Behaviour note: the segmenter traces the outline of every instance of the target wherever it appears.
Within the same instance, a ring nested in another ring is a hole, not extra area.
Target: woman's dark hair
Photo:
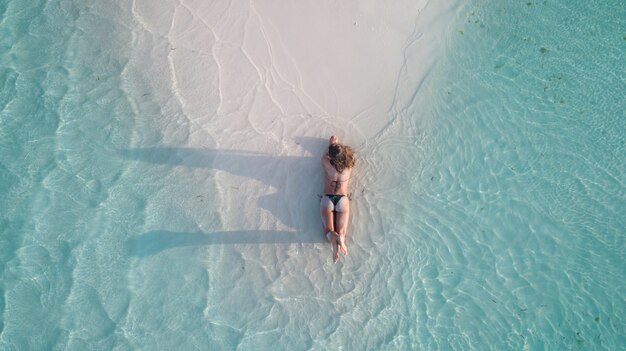
[[[337,171],[341,173],[344,169],[353,167],[356,161],[355,157],[354,152],[351,147],[343,145],[338,143],[333,144],[329,145],[328,152],[330,159],[331,164]]]

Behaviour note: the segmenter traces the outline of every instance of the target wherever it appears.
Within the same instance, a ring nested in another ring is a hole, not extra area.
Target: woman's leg
[[[348,197],[344,195],[339,201],[335,209],[334,227],[336,231],[339,236],[339,248],[344,255],[348,254],[347,253],[347,248],[345,243],[345,239],[347,234],[347,228],[349,220],[350,212],[350,206]]]
[[[328,197],[324,196],[321,200],[320,205],[320,210],[322,222],[322,226],[323,232],[328,241],[331,242],[333,254],[333,260],[336,264],[339,258],[338,250],[339,242],[339,237],[335,230],[334,221],[335,223],[334,209],[334,205]]]
[[[320,202],[320,211],[322,222],[322,227],[324,236],[325,235],[330,232],[331,233],[335,232],[334,221],[334,216],[333,209],[334,211],[334,206],[328,197],[324,196]],[[332,238],[326,238],[330,241]]]

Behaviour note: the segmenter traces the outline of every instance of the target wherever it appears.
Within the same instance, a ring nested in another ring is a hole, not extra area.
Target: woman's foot
[[[338,241],[338,245],[339,249],[344,256],[347,255],[347,248],[345,244],[345,234],[341,235],[338,235],[339,239]]]
[[[337,241],[339,240],[339,236],[336,232],[332,231],[330,231],[326,233],[326,237],[329,242]]]

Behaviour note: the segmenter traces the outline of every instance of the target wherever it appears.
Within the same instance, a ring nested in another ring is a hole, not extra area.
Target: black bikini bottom
[[[336,206],[343,196],[345,196],[346,195],[338,194],[325,194],[325,196],[329,198],[334,205]]]

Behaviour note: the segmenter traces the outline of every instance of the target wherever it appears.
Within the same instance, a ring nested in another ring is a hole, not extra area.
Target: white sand
[[[126,155],[154,164],[164,179],[155,180],[153,172],[147,171],[145,184],[159,189],[146,203],[144,232],[136,245],[148,253],[135,269],[138,275],[159,271],[180,261],[182,255],[197,254],[203,266],[180,268],[186,282],[198,282],[203,304],[202,329],[212,335],[208,343],[224,342],[225,348],[268,349],[279,343],[285,349],[332,349],[354,344],[364,349],[371,340],[387,340],[389,329],[379,324],[398,319],[395,311],[415,308],[395,299],[388,285],[405,275],[403,257],[393,252],[407,238],[414,240],[407,231],[414,213],[406,209],[417,195],[413,184],[427,148],[424,144],[432,88],[437,76],[437,63],[442,60],[458,5],[457,1],[296,1],[237,2],[192,0],[134,0],[133,56],[126,66],[124,83],[136,116],[134,144]],[[356,149],[358,159],[351,185],[354,195],[347,241],[349,255],[333,266],[330,246],[322,237],[318,195],[322,189],[320,158],[332,133]],[[367,335],[367,339],[355,340],[355,335]],[[390,310],[389,303],[401,303]]]
[[[421,107],[414,105],[428,100],[428,89],[421,85],[442,56],[456,2],[402,1],[383,3],[376,1],[297,1],[246,2],[164,1],[134,0],[133,13],[139,25],[135,32],[136,56],[128,67],[144,78],[147,92],[136,103],[137,115],[146,116],[146,124],[163,123],[161,134],[138,137],[138,147],[164,147],[186,160],[181,166],[195,163],[195,168],[208,168],[195,173],[199,188],[215,187],[215,192],[207,196],[214,198],[220,221],[204,221],[202,211],[195,209],[197,226],[206,232],[257,229],[281,230],[314,235],[319,229],[316,200],[321,187],[319,160],[328,137],[334,133],[344,142],[355,147],[359,161],[354,183],[355,194],[389,189],[394,162],[412,162],[387,156],[391,153],[403,156],[416,154],[413,145]],[[360,212],[356,202],[354,217],[371,211],[372,199],[362,197]],[[351,220],[355,229],[371,228],[372,224],[363,217]],[[409,142],[397,144],[399,138]]]
[[[293,134],[292,120],[312,121],[315,131],[331,131],[357,133],[346,135],[346,141],[359,143],[378,134],[394,112],[404,107],[418,82],[425,77],[438,57],[442,36],[442,19],[449,11],[450,2],[397,1],[390,4],[373,1],[346,2],[328,1],[274,1],[263,3],[187,1],[161,1],[135,0],[134,11],[137,19],[160,45],[168,45],[169,78],[177,98],[191,120],[211,120],[210,129],[217,120],[245,118],[248,125],[266,132],[278,141]]]
[[[316,196],[321,190],[319,159],[329,136],[336,133],[343,142],[355,147],[359,157],[353,186],[361,198],[355,204],[351,227],[355,235],[365,235],[365,229],[376,225],[368,214],[375,210],[375,197],[368,198],[366,191],[382,191],[394,185],[391,169],[401,160],[389,154],[413,155],[421,107],[415,105],[417,101],[427,101],[428,92],[419,88],[442,56],[451,19],[458,4],[454,1],[321,1],[209,2],[201,0],[168,1],[134,0],[133,13],[138,24],[134,39],[136,54],[128,69],[132,77],[142,76],[143,81],[130,88],[148,91],[134,103],[137,114],[146,118],[145,124],[163,123],[161,134],[137,136],[137,147],[165,148],[179,159],[178,168],[196,168],[197,188],[214,188],[213,198],[219,220],[208,220],[206,212],[187,204],[200,229],[208,233],[242,230],[278,230],[294,233],[298,239],[289,244],[306,243],[321,238]]]
[[[311,139],[306,153],[296,145],[298,137],[326,138],[336,132],[345,143],[355,146],[362,160],[370,151],[365,145],[377,145],[389,137],[385,131],[415,99],[414,94],[427,94],[417,89],[441,57],[446,32],[456,1],[398,1],[387,3],[376,1],[332,1],[210,2],[198,0],[164,1],[134,0],[133,11],[136,19],[144,27],[137,31],[136,42],[140,58],[135,64],[143,71],[155,91],[160,91],[161,114],[173,119],[174,111],[182,111],[181,121],[190,122],[188,139],[161,139],[166,144],[187,143],[186,147],[263,152],[275,156],[317,156],[323,145]],[[318,181],[313,175],[301,174],[296,186]],[[270,179],[276,171],[270,167],[261,178]],[[237,174],[248,178],[237,180],[240,185],[249,181],[249,174]],[[397,132],[406,132],[405,126],[396,126]],[[263,188],[258,193],[266,193],[272,190]],[[421,116],[403,116],[415,120]],[[227,196],[226,201],[240,202]]]

